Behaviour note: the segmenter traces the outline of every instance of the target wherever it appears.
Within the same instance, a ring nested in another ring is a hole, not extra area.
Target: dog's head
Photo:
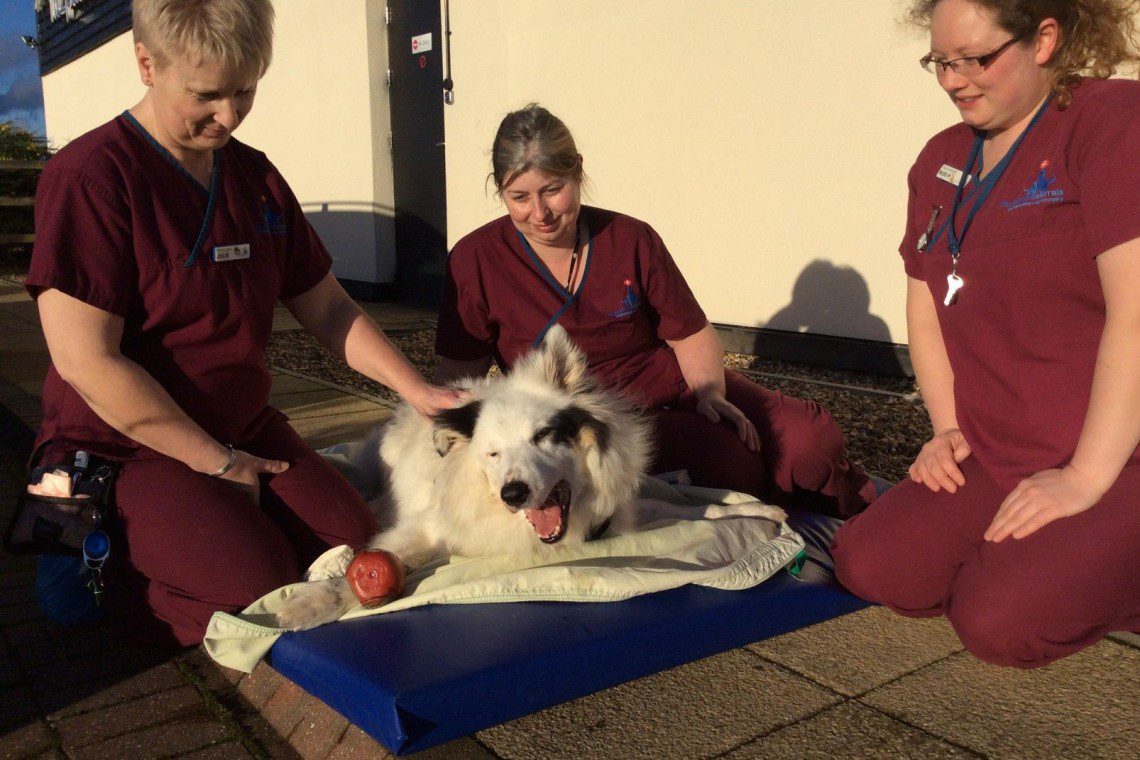
[[[480,465],[489,488],[505,509],[524,515],[536,535],[543,543],[556,543],[568,535],[580,541],[611,516],[617,504],[610,490],[630,498],[644,467],[644,436],[640,420],[631,413],[620,414],[623,407],[599,391],[586,370],[586,359],[560,326],[553,327],[540,347],[519,360],[510,375],[475,387],[476,400],[436,415],[434,434],[435,447],[442,456],[464,456]],[[623,465],[632,471],[620,473],[621,466],[603,468],[616,442],[625,441],[616,426],[625,422],[625,436],[635,436],[638,446]],[[622,482],[615,489],[609,481],[616,477]]]

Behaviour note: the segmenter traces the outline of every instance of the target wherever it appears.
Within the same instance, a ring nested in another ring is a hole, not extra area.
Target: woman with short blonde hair
[[[39,437],[42,465],[68,461],[80,449],[122,462],[116,488],[120,535],[105,573],[111,618],[185,646],[199,642],[214,610],[238,611],[270,590],[301,579],[301,570],[330,545],[364,545],[378,527],[368,507],[343,477],[306,445],[268,401],[271,379],[263,357],[279,300],[327,348],[364,374],[393,388],[425,415],[455,404],[456,393],[428,385],[344,291],[330,272],[331,258],[308,222],[288,184],[264,154],[235,140],[233,134],[253,106],[257,86],[271,59],[273,10],[268,0],[135,0],[135,58],[146,93],[135,106],[57,152],[43,173],[36,200],[37,237],[26,287],[36,299],[52,362],[43,390],[44,415]],[[146,615],[136,621],[125,612],[133,607]],[[153,630],[139,625],[143,618],[157,623]],[[142,590],[127,579],[143,577]]]

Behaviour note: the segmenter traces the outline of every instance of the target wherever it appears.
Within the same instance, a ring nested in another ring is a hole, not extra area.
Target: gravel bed
[[[786,394],[818,402],[832,413],[845,433],[851,459],[868,471],[892,481],[900,481],[930,432],[924,405],[916,398],[914,380],[863,373],[835,371],[786,362],[778,362],[740,354],[727,354],[726,365],[750,373],[761,372],[788,378],[756,377],[763,385]],[[275,331],[266,354],[268,364],[392,400],[397,398],[389,389],[356,373],[326,351],[305,330]],[[405,334],[389,333],[389,338],[426,377],[435,370],[434,330],[421,330]],[[912,394],[909,398],[838,389],[818,382],[834,383],[899,394]]]

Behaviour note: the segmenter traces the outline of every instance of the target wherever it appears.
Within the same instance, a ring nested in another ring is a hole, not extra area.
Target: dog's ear
[[[539,433],[551,435],[555,441],[568,444],[575,444],[582,448],[598,447],[600,453],[604,454],[609,446],[611,433],[609,426],[583,408],[576,406],[569,406],[554,414],[547,427]]]
[[[558,389],[571,394],[586,392],[594,387],[593,381],[587,373],[587,363],[585,355],[573,342],[564,328],[555,323],[548,331],[539,347],[525,358],[541,376],[546,381]]]
[[[433,442],[438,454],[442,457],[446,455],[457,442],[470,440],[473,434],[475,426],[481,410],[482,402],[477,400],[457,407],[440,411],[433,418]]]

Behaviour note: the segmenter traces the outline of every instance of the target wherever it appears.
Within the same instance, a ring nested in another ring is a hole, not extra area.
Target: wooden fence
[[[0,171],[35,170],[40,172],[46,162],[39,160],[0,160]],[[0,245],[25,244],[32,244],[35,240],[35,233],[0,233]],[[0,207],[29,207],[34,206],[34,197],[0,197]]]

